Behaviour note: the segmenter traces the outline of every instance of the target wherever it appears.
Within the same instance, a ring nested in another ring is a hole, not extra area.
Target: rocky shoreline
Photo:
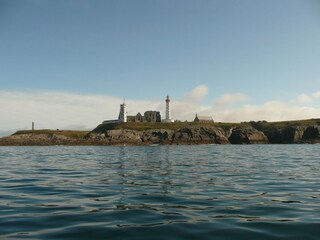
[[[31,131],[24,131],[24,133],[15,134],[11,136],[0,138],[0,146],[38,146],[61,145],[81,146],[84,145],[140,145],[163,144],[177,145],[182,144],[281,144],[320,143],[320,125],[310,125],[312,126],[302,125],[296,126],[272,127],[272,125],[260,124],[254,123],[229,125],[228,127],[215,126],[211,124],[203,124],[192,126],[184,125],[180,126],[175,124],[175,128],[171,128],[166,125],[148,126],[141,129],[124,124],[120,125],[100,125],[83,137],[76,138],[53,132],[49,133],[35,133]],[[160,126],[168,128],[155,128]]]
[[[250,144],[262,143],[261,144],[269,143],[267,137],[262,133],[253,128],[227,130],[217,127],[209,127],[184,127],[177,130],[176,131],[168,129],[150,129],[141,131],[124,129],[107,130],[102,132],[98,131],[91,131],[86,137],[87,140],[91,142],[99,142],[106,145],[115,145],[120,144],[139,145],[162,144],[173,144],[177,145],[182,144],[243,144],[247,143]]]

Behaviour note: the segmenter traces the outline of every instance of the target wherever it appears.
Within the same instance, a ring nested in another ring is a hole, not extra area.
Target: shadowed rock
[[[241,128],[238,127],[233,129],[231,134],[229,138],[230,143],[235,144],[264,144],[269,143],[268,139],[264,133],[253,128],[252,127],[242,128]]]
[[[302,141],[308,143],[320,143],[320,126],[318,125],[314,125],[316,126],[311,126],[307,127],[302,137]]]
[[[223,129],[214,127],[207,127],[187,128],[186,127],[180,129],[174,133],[172,143],[179,144],[209,144],[207,143],[216,144],[228,144],[229,142],[227,138]]]

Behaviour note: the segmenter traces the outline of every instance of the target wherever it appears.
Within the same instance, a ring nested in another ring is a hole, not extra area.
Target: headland
[[[166,123],[150,122],[134,122],[105,124],[101,124],[91,131],[51,130],[31,130],[19,131],[10,136],[0,138],[0,146],[39,146],[62,145],[78,146],[87,145],[137,145],[166,144],[170,145],[189,144],[288,144],[311,143],[320,143],[320,119],[310,119],[307,120],[275,122],[257,121],[259,122],[225,123],[177,122]]]

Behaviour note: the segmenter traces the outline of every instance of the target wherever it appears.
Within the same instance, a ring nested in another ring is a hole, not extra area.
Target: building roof
[[[199,116],[197,113],[194,121],[211,121],[209,122],[213,121],[212,122],[214,121],[212,117],[210,116]]]
[[[197,118],[201,121],[201,120],[206,121],[211,121],[214,119],[210,116],[198,116],[197,114]]]

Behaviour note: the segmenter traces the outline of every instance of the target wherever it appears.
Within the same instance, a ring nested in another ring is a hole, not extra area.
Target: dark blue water
[[[199,146],[96,147],[0,147],[0,239],[7,239],[320,239],[320,145],[249,145],[245,146],[223,145],[203,145]]]

